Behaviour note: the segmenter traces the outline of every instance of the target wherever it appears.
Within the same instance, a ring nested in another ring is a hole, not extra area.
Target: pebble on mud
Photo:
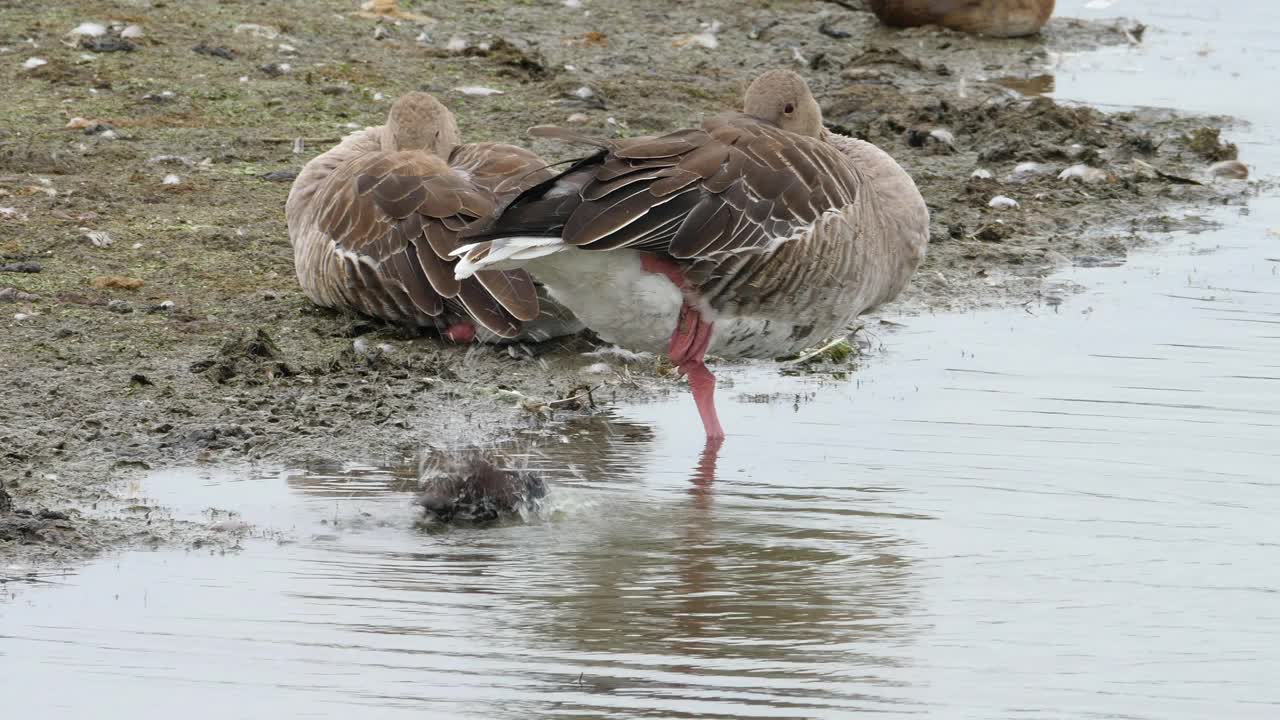
[[[103,248],[107,248],[112,246],[114,241],[108,232],[104,231],[95,231],[83,227],[79,230],[85,238],[89,240],[94,247]]]
[[[671,43],[675,47],[681,48],[690,47],[700,47],[706,49],[717,49],[719,42],[717,35],[723,25],[719,20],[708,23],[702,23],[702,31],[692,34],[678,37]]]
[[[179,184],[182,182],[180,177],[175,174],[169,174],[164,176],[162,180],[162,184],[170,186]]]
[[[1056,168],[1047,164],[1031,161],[1016,164],[1010,178],[1017,181],[1024,181],[1038,176],[1052,174]]]
[[[48,61],[42,58],[36,57],[29,57],[22,65],[23,69],[28,70],[32,70],[48,64]]]
[[[1207,171],[1213,176],[1241,180],[1248,179],[1249,175],[1249,170],[1248,166],[1237,160],[1225,160],[1212,164]]]
[[[238,35],[245,34],[258,38],[266,40],[273,40],[279,37],[281,33],[278,29],[272,26],[264,25],[253,23],[240,23],[233,28],[233,33]]]
[[[1007,196],[999,195],[992,198],[988,204],[992,208],[1000,210],[1017,208],[1020,204],[1015,200]]]
[[[289,63],[282,63],[272,62],[260,66],[259,68],[263,73],[269,77],[278,77],[292,72],[292,65]]]
[[[68,35],[77,36],[98,37],[106,34],[107,30],[106,26],[100,23],[92,22],[84,22],[79,25],[68,32]]]
[[[1109,174],[1103,170],[1083,164],[1076,164],[1065,169],[1057,176],[1059,180],[1066,181],[1077,180],[1086,184],[1091,184],[1103,182],[1107,182],[1110,178]]]
[[[4,263],[0,264],[0,272],[21,273],[38,273],[43,270],[43,266],[35,262],[16,262],[14,263]]]
[[[19,290],[13,287],[0,288],[0,301],[27,302],[38,300],[39,296]]]
[[[503,91],[482,86],[460,86],[454,90],[464,95],[486,97],[484,96],[502,95],[506,93]]]
[[[452,53],[461,53],[468,49],[469,45],[468,41],[464,36],[454,35],[447,42],[445,46],[445,50]]]
[[[989,180],[994,177],[992,171],[982,168],[977,168],[970,174],[970,178],[978,180]]]
[[[917,129],[913,128],[905,131],[903,139],[907,146],[937,151],[949,151],[954,150],[955,137],[953,133],[945,128]]]

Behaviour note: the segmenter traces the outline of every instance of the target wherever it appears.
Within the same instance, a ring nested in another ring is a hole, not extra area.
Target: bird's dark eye
[[[794,104],[789,103],[784,106],[784,114],[790,114],[794,112]]]

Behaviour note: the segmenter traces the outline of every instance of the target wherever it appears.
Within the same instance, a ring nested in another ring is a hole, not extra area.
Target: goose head
[[[790,132],[819,139],[823,133],[822,112],[803,77],[789,70],[774,70],[765,73],[756,78],[747,89],[744,104],[744,113],[773,123]]]
[[[411,92],[397,99],[390,109],[382,144],[384,151],[390,152],[412,150],[423,150],[447,159],[460,140],[456,121],[452,113],[432,95],[424,92]]]

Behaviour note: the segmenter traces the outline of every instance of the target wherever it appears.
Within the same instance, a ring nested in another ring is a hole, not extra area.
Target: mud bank
[[[353,3],[140,3],[129,11],[77,0],[52,6],[0,6],[0,75],[10,95],[0,109],[0,366],[9,381],[0,386],[0,476],[16,510],[0,510],[0,558],[26,562],[68,560],[113,547],[170,544],[229,546],[236,541],[214,526],[178,521],[129,491],[129,482],[148,470],[181,463],[303,462],[316,458],[404,458],[426,447],[495,440],[615,401],[637,402],[680,388],[659,360],[584,355],[597,347],[586,337],[529,348],[460,347],[312,307],[296,288],[282,210],[293,172],[352,128],[380,122],[392,97],[419,87],[437,93],[456,110],[466,139],[521,141],[528,125],[568,121],[602,134],[663,132],[737,103],[746,81],[765,67],[792,66],[808,75],[832,126],[884,146],[915,176],[933,214],[931,254],[896,313],[1058,300],[1070,287],[1045,288],[1043,280],[1057,266],[1120,262],[1129,248],[1196,223],[1186,208],[1245,201],[1248,185],[1212,177],[1207,168],[1235,152],[1217,133],[1230,119],[1189,117],[1158,110],[1109,113],[1047,100],[1055,55],[1140,40],[1141,28],[1132,20],[1099,24],[1056,18],[1040,39],[985,40],[937,30],[887,31],[853,3],[704,2],[653,9],[642,3],[404,3],[402,20],[361,17]],[[85,21],[121,23],[99,38],[67,34]],[[571,157],[573,149],[535,144],[550,160]],[[461,93],[469,85],[503,91],[486,97]],[[143,35],[119,38],[125,25],[138,25]]]

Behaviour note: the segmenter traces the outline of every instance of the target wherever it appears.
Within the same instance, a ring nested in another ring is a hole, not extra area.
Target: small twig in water
[[[592,392],[602,386],[600,385],[588,388],[578,394],[557,400],[546,401],[544,404],[550,406],[554,406],[562,404],[569,404],[577,401],[583,398],[587,398],[590,406],[594,407],[595,403],[591,396]]]
[[[844,335],[836,338],[821,347],[804,354],[794,359],[781,362],[780,365],[789,365],[802,364],[811,359],[822,354],[828,350],[848,340],[848,335]]]

